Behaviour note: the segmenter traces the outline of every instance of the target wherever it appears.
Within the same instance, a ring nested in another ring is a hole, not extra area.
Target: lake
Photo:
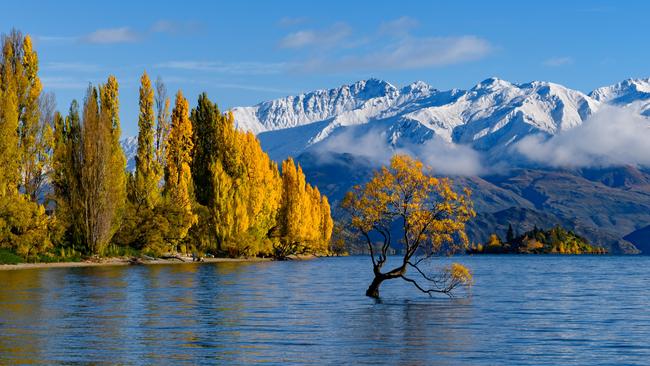
[[[383,283],[380,302],[363,296],[372,273],[369,257],[326,258],[304,261],[32,269],[0,272],[0,364],[30,363],[53,364],[248,364],[258,362],[273,364],[390,364],[394,365],[467,364],[648,364],[650,357],[650,257],[625,256],[484,256],[452,258],[472,268],[476,282],[469,295],[451,299],[443,295],[430,298],[401,279]],[[433,263],[439,265],[450,261],[446,258]]]

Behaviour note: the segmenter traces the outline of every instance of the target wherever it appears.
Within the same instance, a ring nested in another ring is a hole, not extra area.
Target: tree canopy
[[[401,278],[413,284],[422,291],[430,294],[437,292],[448,293],[461,284],[469,285],[471,278],[470,272],[459,264],[452,265],[437,275],[426,274],[421,267],[425,260],[442,253],[452,253],[467,246],[468,240],[464,230],[466,222],[475,215],[470,197],[471,193],[467,188],[461,193],[453,191],[450,179],[434,177],[430,169],[425,167],[423,163],[406,155],[395,155],[391,160],[389,167],[383,167],[375,173],[372,179],[363,186],[355,186],[352,191],[348,192],[342,204],[351,216],[350,225],[365,238],[371,258],[375,277],[366,294],[372,297],[379,297],[379,285],[386,279]],[[398,243],[401,247],[402,260],[400,265],[386,272],[382,272],[390,248]],[[407,268],[413,268],[430,286],[423,286],[415,279],[406,276]],[[373,245],[377,238],[380,246]],[[397,243],[392,238],[398,238]],[[399,230],[394,229],[397,224]]]

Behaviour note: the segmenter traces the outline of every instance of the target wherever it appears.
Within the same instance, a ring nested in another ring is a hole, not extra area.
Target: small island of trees
[[[557,226],[547,230],[543,230],[536,227],[532,230],[518,236],[514,235],[512,226],[510,224],[507,235],[506,240],[502,241],[497,234],[492,234],[486,243],[473,246],[467,249],[467,254],[607,254],[606,248],[591,245],[586,239],[569,230]]]

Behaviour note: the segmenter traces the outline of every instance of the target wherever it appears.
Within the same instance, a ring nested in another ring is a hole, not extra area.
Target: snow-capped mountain
[[[613,104],[623,105],[639,101],[650,100],[650,78],[646,78],[644,79],[628,79],[614,85],[598,88],[590,93],[590,97],[598,101]]]
[[[399,88],[381,80],[371,79],[329,90],[322,90],[261,103],[252,107],[237,107],[233,111],[238,128],[252,131],[258,135],[264,147],[274,159],[282,159],[289,155],[298,155],[308,149],[350,128],[373,131],[381,135],[389,145],[398,146],[403,144],[422,143],[436,136],[449,143],[465,144],[482,151],[503,148],[534,132],[552,135],[579,125],[602,104],[600,100],[558,84],[537,81],[523,84],[515,84],[496,78],[488,78],[469,90],[457,90],[440,91],[421,81]]]
[[[137,136],[132,136],[122,139],[120,142],[126,158],[127,160],[127,167],[126,165],[127,170],[133,172],[135,169],[135,157],[137,153],[138,144],[138,140]]]
[[[264,148],[274,160],[282,160],[289,156],[295,157],[318,146],[339,149],[344,144],[353,146],[373,135],[382,141],[382,146],[377,145],[376,149],[388,150],[405,146],[424,145],[433,140],[443,142],[451,146],[461,145],[483,153],[492,160],[507,157],[508,161],[518,159],[511,148],[527,136],[539,134],[549,137],[579,126],[604,105],[633,106],[636,112],[650,117],[650,79],[629,79],[613,85],[599,88],[588,94],[550,82],[536,81],[520,84],[513,83],[493,77],[482,81],[469,90],[456,89],[441,91],[421,81],[399,88],[385,81],[376,79],[364,80],[332,89],[315,91],[268,101],[250,107],[237,107],[232,110],[238,128],[256,133]],[[133,169],[137,140],[133,137],[123,140],[129,169]],[[330,143],[342,137],[346,138],[335,144]]]

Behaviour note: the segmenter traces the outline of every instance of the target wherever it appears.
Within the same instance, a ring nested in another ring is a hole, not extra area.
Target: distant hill
[[[650,224],[633,232],[622,238],[636,246],[640,250],[642,254],[650,255]]]

